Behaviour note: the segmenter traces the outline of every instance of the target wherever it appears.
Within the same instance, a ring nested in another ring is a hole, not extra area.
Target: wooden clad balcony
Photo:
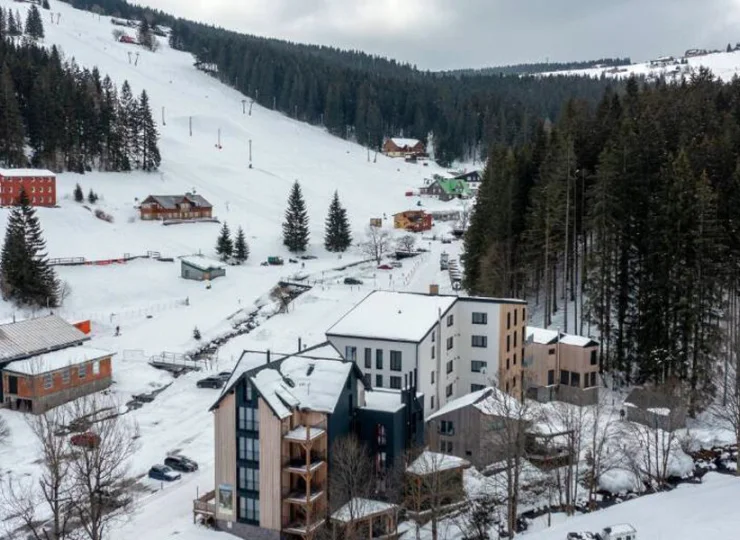
[[[319,427],[299,425],[282,436],[285,441],[296,443],[307,444],[318,440],[326,436],[326,430]]]

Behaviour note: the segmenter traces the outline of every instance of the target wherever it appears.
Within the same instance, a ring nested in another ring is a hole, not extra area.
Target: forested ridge
[[[0,164],[11,167],[45,167],[58,171],[69,170],[79,172],[96,169],[107,171],[127,171],[132,169],[155,170],[161,161],[157,144],[158,134],[152,118],[147,95],[144,91],[137,100],[125,81],[119,91],[109,76],[102,77],[96,68],[90,70],[81,68],[72,61],[65,61],[56,47],[47,49],[37,45],[35,40],[43,37],[43,24],[36,7],[32,5],[25,27],[25,37],[19,13],[0,8],[0,138]]]
[[[695,396],[711,394],[718,360],[735,349],[740,230],[740,79],[726,85],[704,70],[679,83],[642,87],[632,78],[622,96],[608,90],[595,108],[579,100],[569,100],[560,119],[550,130],[541,125],[532,143],[493,147],[465,243],[465,285],[471,292],[501,296],[527,296],[535,309],[544,310],[544,324],[549,326],[556,311],[566,321],[561,330],[601,336],[602,367],[622,373],[629,379],[660,381],[672,376],[688,382]]]
[[[436,160],[446,165],[455,159],[481,157],[493,143],[515,144],[532,139],[540,119],[557,119],[563,100],[573,96],[594,104],[607,86],[608,81],[571,77],[525,77],[478,73],[467,75],[424,72],[395,61],[354,51],[344,51],[331,47],[304,45],[246,35],[178,18],[156,11],[131,5],[123,0],[65,0],[75,7],[132,19],[150,18],[153,23],[169,26],[172,30],[170,43],[174,48],[192,53],[198,64],[226,83],[268,108],[273,108],[302,121],[324,126],[334,134],[378,149],[384,137],[401,135],[423,139],[433,133]]]

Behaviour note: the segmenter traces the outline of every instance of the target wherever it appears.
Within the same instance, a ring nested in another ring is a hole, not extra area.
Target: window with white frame
[[[475,335],[471,336],[471,343],[472,347],[479,348],[486,348],[487,346],[487,336],[486,336]]]
[[[451,350],[453,348],[454,344],[454,339],[451,335],[451,337],[447,338],[446,342],[446,346],[447,350]]]
[[[453,386],[454,385],[450,384],[446,387],[446,397],[451,397],[453,393]]]
[[[446,367],[446,373],[448,374],[452,373],[452,372],[454,368],[454,364],[452,360],[451,360],[447,362]]]
[[[471,371],[475,373],[479,373],[483,372],[483,370],[487,368],[487,362],[483,361],[476,360],[472,360],[471,363]]]
[[[78,378],[83,380],[86,376],[87,369],[87,365],[85,364],[79,364],[77,368],[78,374]]]
[[[446,321],[447,327],[451,327],[454,323],[454,318],[453,314],[449,314],[451,315],[448,315]]]
[[[401,389],[402,383],[401,377],[399,376],[391,376],[390,379],[390,388],[393,389]]]
[[[53,385],[53,378],[52,374],[45,374],[43,380],[45,390],[46,389],[51,389]]]
[[[239,513],[240,520],[241,519],[258,523],[260,519],[259,504],[259,500],[254,498],[240,496]]]
[[[67,368],[62,371],[62,383],[67,386],[70,382],[70,368]]]
[[[390,367],[391,371],[396,371],[398,372],[402,370],[402,355],[401,351],[397,351],[391,350],[390,353]]]
[[[479,325],[486,325],[487,323],[487,313],[483,312],[473,312],[472,315],[472,324]]]

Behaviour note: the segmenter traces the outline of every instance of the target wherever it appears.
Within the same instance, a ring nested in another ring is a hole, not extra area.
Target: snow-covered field
[[[687,64],[679,65],[671,63],[665,66],[653,65],[649,62],[639,63],[619,67],[619,71],[614,72],[609,68],[595,68],[560,71],[542,74],[543,76],[554,75],[570,75],[594,77],[599,77],[603,76],[617,78],[625,78],[631,76],[659,77],[664,76],[669,79],[677,75],[688,74],[702,67],[710,69],[713,74],[725,81],[729,81],[740,73],[740,51],[733,52],[721,52],[687,58]]]

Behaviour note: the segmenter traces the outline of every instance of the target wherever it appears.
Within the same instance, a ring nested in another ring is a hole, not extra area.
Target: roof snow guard
[[[24,359],[33,356],[79,344],[90,339],[90,337],[71,324],[55,315],[0,325],[0,363]]]

